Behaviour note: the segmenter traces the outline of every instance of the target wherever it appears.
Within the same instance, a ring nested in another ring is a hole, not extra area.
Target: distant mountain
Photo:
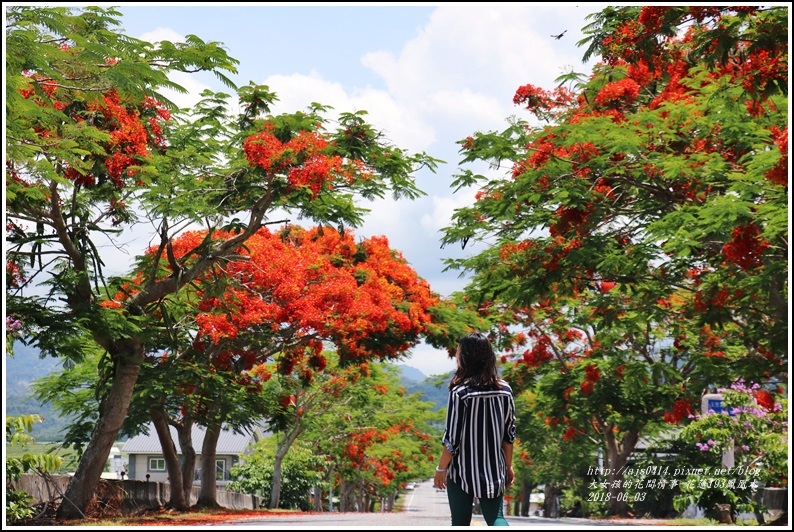
[[[418,393],[422,395],[424,401],[432,402],[434,405],[433,410],[437,411],[447,406],[448,394],[448,390],[447,386],[453,372],[446,376],[437,376],[427,377],[422,372],[415,368],[403,365],[396,365],[401,373],[401,381],[408,394]]]
[[[49,404],[43,404],[34,398],[30,387],[33,381],[43,377],[60,368],[60,361],[52,357],[40,357],[38,350],[18,342],[14,346],[14,355],[5,357],[4,387],[6,415],[15,416],[30,414],[38,414],[42,416],[43,422],[33,424],[32,436],[40,442],[55,442],[63,440],[62,436],[68,424],[68,420],[61,417],[53,411]]]
[[[405,365],[397,365],[397,367],[401,373],[401,377],[403,380],[420,382],[425,380],[427,376],[419,370],[413,367]]]
[[[14,356],[6,355],[5,364],[5,388],[7,392],[10,386],[12,391],[19,392],[23,392],[27,391],[30,383],[34,380],[42,377],[58,368],[59,364],[58,360],[52,357],[47,357],[41,358],[37,349],[25,345],[20,342],[15,342],[13,349]]]

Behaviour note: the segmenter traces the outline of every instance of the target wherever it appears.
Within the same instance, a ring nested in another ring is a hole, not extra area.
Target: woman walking
[[[474,497],[479,500],[483,517],[489,526],[508,526],[502,511],[504,492],[513,482],[512,454],[516,431],[515,420],[515,405],[511,387],[499,376],[496,366],[496,356],[488,339],[482,333],[472,333],[461,339],[456,353],[457,369],[450,382],[446,425],[442,441],[443,451],[434,478],[434,487],[447,490],[452,526],[470,526]]]

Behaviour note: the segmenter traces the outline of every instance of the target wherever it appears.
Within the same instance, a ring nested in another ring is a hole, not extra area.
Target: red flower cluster
[[[775,402],[774,398],[770,392],[764,389],[758,389],[753,392],[754,397],[758,405],[762,407],[768,411],[774,411]]]
[[[602,56],[604,61],[608,64],[613,66],[625,62],[634,63],[641,57],[636,50],[635,44],[642,35],[645,29],[641,23],[637,21],[627,21],[616,27],[614,33],[608,36],[602,40],[601,44],[603,48]]]
[[[734,229],[732,233],[732,239],[724,245],[722,252],[726,260],[735,264],[746,271],[762,266],[761,256],[769,246],[768,242],[761,237],[759,227],[753,224],[747,224],[749,225],[739,226]]]
[[[577,436],[579,431],[572,427],[569,427],[565,432],[563,436],[563,441],[568,442],[575,440]]]
[[[593,364],[590,364],[585,367],[586,379],[589,381],[595,382],[599,380],[601,376],[601,374],[597,366]]]
[[[523,362],[532,367],[537,367],[545,362],[553,359],[553,353],[550,347],[550,340],[545,337],[539,339],[534,345],[532,349],[525,352],[522,358]]]
[[[599,290],[603,293],[605,293],[611,291],[617,284],[617,283],[609,281],[603,281],[603,280],[599,282]]]
[[[314,353],[308,360],[309,365],[313,367],[318,371],[323,371],[327,364],[327,360],[322,354],[318,354]]]
[[[531,142],[527,147],[533,152],[524,164],[530,168],[536,169],[541,167],[548,162],[555,153],[556,149],[555,145],[550,142],[546,139],[541,139]],[[520,175],[514,170],[514,176]]]
[[[781,129],[775,126],[770,130],[774,137],[774,141],[781,153],[781,158],[776,166],[763,174],[771,183],[782,186],[787,186],[789,179],[788,156],[788,127]]]
[[[354,173],[365,171],[358,161],[350,161],[351,168],[346,167],[342,158],[337,155],[329,155],[325,153],[330,143],[317,132],[300,131],[288,141],[282,142],[274,133],[275,125],[268,124],[265,130],[249,137],[243,142],[243,147],[250,164],[261,168],[271,174],[286,174],[290,186],[294,188],[307,187],[315,198],[324,188],[329,188],[334,179],[340,178],[346,182],[352,181]]]
[[[670,424],[677,424],[695,412],[689,400],[685,399],[677,399],[673,405],[672,411],[664,413],[664,420]]]
[[[279,404],[284,408],[287,408],[291,406],[295,406],[296,404],[296,400],[295,395],[284,395],[286,396],[282,396],[279,400]]]
[[[779,81],[788,82],[788,67],[787,54],[783,55],[780,50],[769,50],[759,49],[748,54],[745,62],[739,65],[740,68],[734,69],[742,75],[742,86],[750,93],[761,94],[767,89],[767,85]]]
[[[566,87],[559,87],[550,92],[538,87],[528,84],[518,88],[514,96],[513,101],[514,105],[523,105],[531,112],[537,116],[541,116],[557,108],[563,107],[571,103],[573,99],[571,92]]]
[[[76,113],[71,117],[77,122],[85,122],[88,115],[94,125],[109,134],[110,140],[100,144],[107,156],[102,162],[108,175],[103,177],[103,172],[91,172],[64,164],[64,176],[79,185],[86,187],[95,186],[107,176],[119,190],[126,185],[124,175],[132,176],[137,172],[131,168],[149,156],[149,144],[162,146],[164,142],[161,124],[170,119],[170,114],[158,101],[148,97],[139,108],[122,101],[115,89],[111,89],[98,101],[87,101],[84,110]],[[19,91],[25,98],[32,99],[42,106],[50,105],[57,110],[66,110],[74,101],[61,101],[58,87],[31,75],[42,90],[52,100],[46,101],[36,96],[36,91],[25,89]],[[57,137],[57,132],[40,132],[47,137]],[[147,118],[143,120],[141,113],[147,114]]]
[[[664,13],[670,9],[670,6],[644,6],[641,10],[638,19],[645,29],[646,33],[657,33],[661,27],[661,23],[663,19]]]
[[[577,235],[584,235],[588,234],[587,225],[590,217],[595,209],[591,206],[584,209],[573,207],[560,206],[556,212],[558,218],[556,223],[550,227],[550,232],[553,236],[565,234],[573,229]]]
[[[654,79],[659,77],[661,73],[652,71],[644,60],[641,60],[636,63],[627,66],[627,71],[628,77],[634,80],[641,86],[646,86]]]
[[[14,260],[9,260],[6,264],[7,283],[7,287],[12,288],[16,288],[23,285],[25,282],[25,278],[18,264]]]
[[[284,353],[279,368],[279,373],[288,374],[297,368],[308,381],[314,370],[322,372],[327,362],[321,354],[324,345],[315,336],[333,340],[351,358],[389,358],[409,347],[432,319],[427,309],[438,303],[438,298],[399,253],[393,251],[385,237],[372,237],[357,244],[352,232],[340,233],[326,228],[307,230],[295,226],[278,233],[263,229],[248,240],[247,249],[239,252],[249,256],[250,260],[234,262],[228,266],[228,274],[242,282],[237,286],[230,286],[222,297],[199,293],[197,323],[204,338],[216,343],[237,338],[240,332],[256,326],[268,326],[276,333],[280,324],[295,324],[294,350]],[[193,259],[192,252],[207,236],[202,232],[185,233],[173,242],[173,255],[188,264]],[[132,285],[105,304],[115,308],[139,289]],[[374,335],[389,338],[374,349],[369,340]]]
[[[595,104],[605,107],[618,107],[632,103],[638,98],[640,91],[640,87],[636,81],[628,78],[622,80],[610,83],[604,86],[595,99]]]

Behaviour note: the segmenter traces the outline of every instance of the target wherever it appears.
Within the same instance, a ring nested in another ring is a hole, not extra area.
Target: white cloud
[[[184,94],[170,89],[164,89],[162,92],[163,96],[167,98],[180,108],[186,108],[191,109],[199,102],[201,93],[206,89],[211,89],[208,85],[201,83],[194,77],[187,73],[176,72],[169,74],[169,79],[173,82],[185,88],[188,92]]]
[[[597,6],[567,6],[555,4],[520,3],[511,5],[453,4],[442,5],[433,12],[427,25],[396,55],[387,51],[378,51],[365,55],[361,62],[383,78],[391,94],[406,106],[416,106],[440,120],[464,121],[473,129],[498,127],[505,117],[513,112],[512,97],[519,86],[529,83],[550,89],[555,85],[555,79],[567,69],[580,65],[582,51],[573,44],[583,37],[580,31],[587,13],[597,10]],[[550,36],[567,29],[566,35],[558,41]]]
[[[322,79],[315,71],[307,74],[271,75],[261,82],[277,94],[279,99],[271,108],[272,114],[277,114],[307,109],[312,102],[317,102],[334,108],[328,113],[327,118],[335,119],[339,113],[365,110],[367,114],[365,118],[386,136],[387,142],[412,151],[424,151],[435,139],[435,134],[431,125],[424,121],[417,110],[398,104],[389,93],[368,87],[356,88],[348,92],[341,83]]]
[[[425,344],[420,344],[411,351],[412,355],[399,363],[410,366],[420,371],[427,376],[445,374],[456,369],[456,363],[454,358],[450,358],[446,351],[434,348]]]
[[[434,92],[428,99],[432,113],[439,116],[438,121],[443,120],[448,127],[453,125],[461,133],[451,140],[457,141],[472,133],[476,130],[493,128],[495,124],[495,118],[502,120],[508,111],[502,103],[492,96],[479,92],[475,92],[468,88],[458,90],[442,89]]]
[[[158,27],[141,35],[137,38],[151,43],[155,43],[165,41],[176,43],[184,42],[184,36],[170,28],[164,27]]]
[[[437,195],[432,197],[432,210],[422,215],[420,222],[422,227],[430,231],[438,232],[443,228],[450,225],[455,210],[470,204],[473,200],[474,194],[474,190],[465,190],[454,196]]]

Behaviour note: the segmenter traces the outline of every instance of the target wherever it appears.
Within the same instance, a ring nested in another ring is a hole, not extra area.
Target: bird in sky
[[[568,30],[564,30],[563,32],[557,35],[552,35],[550,36],[557,40],[561,39],[563,36],[567,31]]]

